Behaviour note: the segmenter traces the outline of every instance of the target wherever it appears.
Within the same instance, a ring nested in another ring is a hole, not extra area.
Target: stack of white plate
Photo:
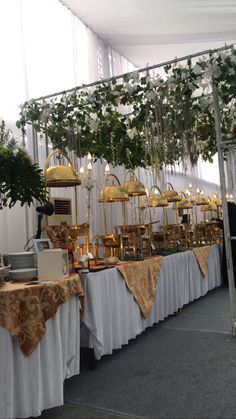
[[[12,253],[8,255],[9,261],[10,266],[11,264],[11,269],[9,273],[10,275],[10,279],[14,281],[28,281],[35,278],[37,275],[37,270],[35,267],[35,253],[33,252],[24,252],[20,253]]]
[[[14,281],[29,281],[36,278],[37,273],[37,269],[33,268],[34,269],[22,269],[10,270],[9,275],[10,273],[10,279]]]
[[[8,273],[9,275],[9,270],[5,267],[0,267],[0,281],[4,281],[7,275]]]
[[[11,265],[11,269],[13,270],[20,269],[31,269],[35,268],[35,253],[33,252],[24,252],[20,253],[12,253],[8,255],[9,263]]]

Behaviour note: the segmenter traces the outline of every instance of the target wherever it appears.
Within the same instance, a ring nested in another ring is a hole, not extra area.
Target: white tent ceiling
[[[169,59],[207,49],[221,46],[236,41],[236,0],[59,0],[107,43],[139,67],[154,64]]]

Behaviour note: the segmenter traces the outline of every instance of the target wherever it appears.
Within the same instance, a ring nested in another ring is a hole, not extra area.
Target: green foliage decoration
[[[32,161],[30,157],[24,149],[17,147],[17,143],[14,138],[10,130],[6,129],[5,122],[1,120],[0,129],[0,195],[2,195],[4,204],[10,208],[15,205],[18,200],[21,204],[22,207],[25,203],[30,206],[34,198],[40,202],[45,202],[45,194],[44,183],[41,169]]]
[[[90,152],[97,159],[103,159],[114,165],[123,165],[128,168],[156,166],[160,167],[184,163],[189,159],[194,166],[197,162],[200,155],[203,160],[211,162],[216,150],[215,127],[214,114],[211,91],[211,83],[213,75],[217,86],[220,102],[223,140],[236,140],[236,126],[235,122],[236,108],[235,102],[236,94],[236,58],[235,51],[227,50],[201,57],[196,61],[187,60],[185,65],[175,63],[165,67],[165,76],[142,74],[135,72],[127,74],[121,79],[113,79],[108,83],[102,82],[91,88],[86,87],[76,88],[73,92],[44,102],[32,100],[23,104],[17,126],[24,131],[27,123],[31,123],[37,131],[43,134],[47,132],[54,147],[63,150],[75,150],[79,158]]]

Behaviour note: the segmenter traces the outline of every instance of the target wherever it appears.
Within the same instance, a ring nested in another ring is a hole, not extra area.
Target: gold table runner
[[[200,269],[204,277],[207,277],[208,275],[208,258],[210,253],[211,247],[212,246],[206,246],[202,247],[194,248],[192,250],[195,256]]]
[[[117,268],[123,276],[125,280],[127,286],[130,291],[133,295],[144,317],[147,317],[150,312],[151,311],[155,295],[160,271],[163,260],[163,256],[158,256],[142,261],[136,262],[124,263],[116,265]]]
[[[34,350],[45,333],[46,327],[45,322],[55,314],[59,306],[68,300],[70,296],[77,294],[83,296],[83,289],[78,275],[61,280],[49,282],[48,284],[26,285],[26,283],[6,283],[0,287],[0,326],[4,327],[20,345],[21,349],[25,355],[30,355]]]

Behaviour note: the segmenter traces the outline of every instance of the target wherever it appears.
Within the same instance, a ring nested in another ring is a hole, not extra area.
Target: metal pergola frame
[[[231,143],[230,141],[222,142],[220,115],[219,98],[216,84],[213,74],[212,81],[212,93],[206,95],[212,95],[213,100],[215,123],[215,129],[217,146],[221,193],[223,214],[224,233],[226,254],[229,289],[232,333],[234,337],[236,333],[236,291],[234,282],[233,263],[231,244],[231,240],[236,240],[236,236],[230,236],[230,229],[228,209],[226,195],[227,191],[224,158],[224,153],[225,147],[229,147]],[[40,97],[33,99],[36,101],[45,101],[48,99],[63,95],[72,92],[76,92],[82,89],[89,88],[101,84],[110,82],[114,80],[120,79],[135,72],[147,72],[168,65],[205,55],[211,55],[218,52],[231,49],[233,54],[234,43],[217,49],[207,50],[190,55],[163,62],[158,64],[135,70],[106,79],[99,80],[92,83],[74,87],[70,89]],[[32,125],[32,133],[34,156],[37,160],[37,134]],[[46,132],[45,136],[46,146],[48,150],[48,138]]]

